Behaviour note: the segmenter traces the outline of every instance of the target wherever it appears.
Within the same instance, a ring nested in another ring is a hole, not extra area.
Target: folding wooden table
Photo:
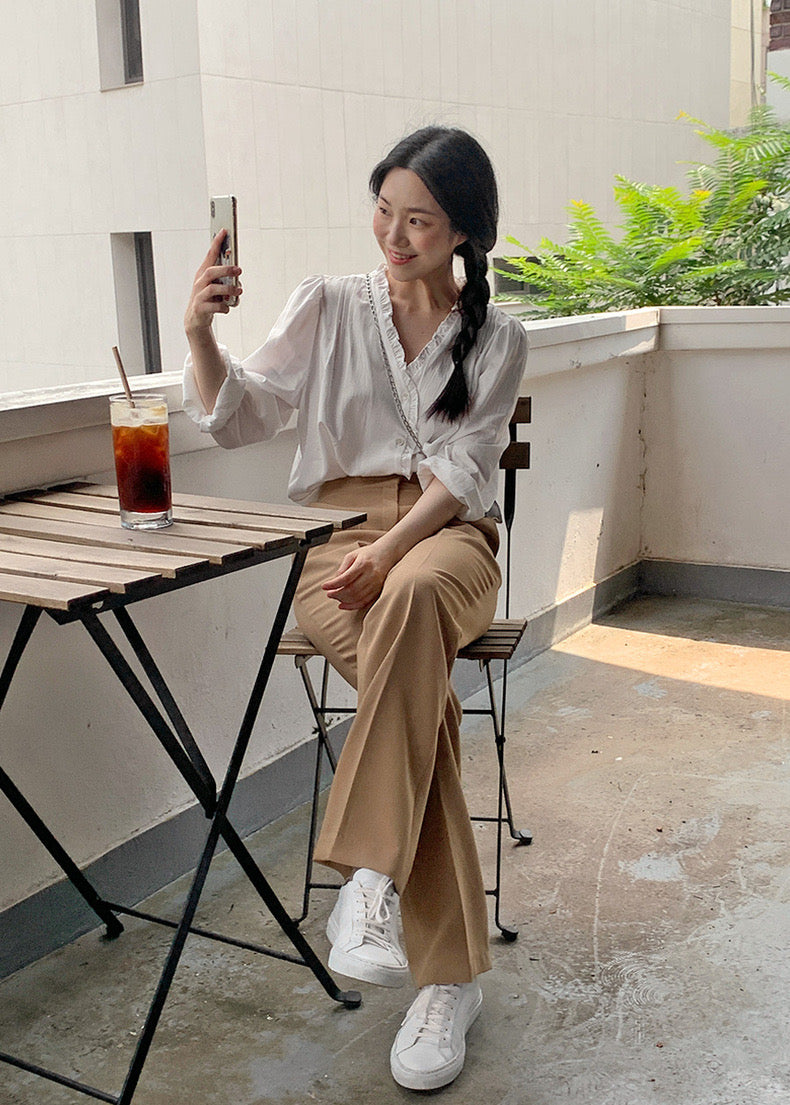
[[[209,827],[180,920],[172,922],[102,898],[1,766],[0,788],[102,922],[109,938],[123,932],[119,914],[138,917],[174,928],[175,934],[121,1091],[114,1095],[0,1050],[0,1060],[104,1102],[126,1105],[132,1100],[188,935],[192,933],[308,967],[330,997],[351,1008],[361,1003],[358,991],[340,991],[278,898],[228,818],[228,810],[305,559],[311,547],[325,543],[335,529],[363,523],[366,515],[186,495],[174,496],[174,525],[159,531],[127,531],[120,527],[115,487],[81,484],[0,499],[0,599],[22,605],[22,614],[0,676],[0,710],[38,620],[45,611],[58,625],[81,622],[205,811]],[[215,780],[174,698],[126,607],[134,603],[286,556],[292,561],[222,782]],[[293,946],[292,954],[193,927],[195,913],[220,837],[227,846]],[[159,703],[154,700],[100,618],[111,612]]]

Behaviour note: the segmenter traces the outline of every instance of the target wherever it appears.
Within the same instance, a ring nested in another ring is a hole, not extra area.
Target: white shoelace
[[[365,906],[363,924],[363,940],[384,949],[390,948],[392,943],[392,936],[387,932],[393,916],[390,906],[390,898],[393,892],[391,882],[383,880],[375,887],[360,885]]]
[[[416,1029],[416,1037],[438,1037],[443,1040],[449,1035],[459,995],[459,988],[454,985],[436,985],[424,1013],[423,1023]]]

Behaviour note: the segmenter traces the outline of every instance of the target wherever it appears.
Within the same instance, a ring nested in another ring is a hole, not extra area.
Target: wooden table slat
[[[204,509],[174,502],[175,520],[210,527],[222,527],[244,529],[265,532],[272,534],[283,533],[302,539],[314,539],[330,528],[331,522],[314,519],[310,525],[295,519],[282,518],[271,514],[261,515],[224,509]],[[30,504],[41,504],[54,508],[76,508],[82,512],[87,523],[97,516],[118,517],[118,504],[117,497],[94,495],[83,493],[55,491],[35,496],[22,496],[15,500]]]
[[[6,552],[0,549],[0,571],[7,574],[56,579],[72,582],[100,585],[116,593],[123,594],[135,584],[141,584],[156,577],[150,572],[133,571],[129,569],[109,566],[101,566],[95,563],[82,563],[51,557],[35,556]]]
[[[179,521],[158,531],[170,535],[177,534],[184,537],[194,537],[208,542],[215,540],[237,545],[268,550],[280,549],[294,543],[296,538],[289,533],[233,527],[198,525]],[[52,505],[35,501],[12,500],[0,503],[0,529],[5,528],[5,519],[9,516],[48,520],[59,526],[64,522],[96,527],[115,526],[122,531],[117,515],[96,513],[69,507]]]
[[[288,521],[293,520],[316,522],[329,522],[337,529],[346,529],[360,524],[366,517],[364,513],[357,513],[328,509],[320,505],[316,506],[300,507],[294,504],[279,504],[265,503],[247,500],[230,499],[181,493],[174,493],[173,498],[174,509],[180,506],[194,507],[203,510],[227,510],[240,513],[268,515]],[[112,485],[100,485],[87,484],[75,486],[71,489],[75,494],[108,497],[117,501],[117,489]]]
[[[0,600],[20,602],[52,609],[68,610],[78,603],[85,602],[99,601],[106,597],[107,589],[89,585],[35,577],[27,577],[0,573]]]
[[[0,532],[0,549],[25,556],[50,558],[54,556],[62,560],[100,568],[107,566],[147,571],[151,576],[163,576],[173,579],[185,571],[206,564],[206,558],[174,555],[166,552],[152,553],[128,547],[122,548],[98,547],[61,541],[48,540],[37,537]]]
[[[194,556],[214,564],[221,564],[240,555],[241,549],[239,545],[216,540],[203,540],[181,533],[177,524],[160,531],[126,530],[120,527],[112,528],[60,520],[32,518],[7,514],[0,516],[0,534],[9,533],[23,536],[28,535],[54,541],[67,540],[74,543],[123,549],[130,548],[152,552],[170,552],[184,556]]]
[[[39,492],[28,491],[0,499],[0,599],[69,612],[79,604],[108,603],[110,591],[136,601],[149,585],[152,592],[164,587],[163,576],[173,580],[187,572],[190,580],[217,573],[215,569],[234,570],[246,558],[257,564],[262,553],[284,557],[296,552],[304,540],[315,544],[328,538],[334,525],[344,528],[365,517],[340,511],[324,511],[191,495],[180,497],[183,519],[159,530],[126,530],[120,524],[115,486],[74,483]]]

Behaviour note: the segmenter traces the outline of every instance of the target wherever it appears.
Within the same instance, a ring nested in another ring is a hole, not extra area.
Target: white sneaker
[[[454,1080],[463,1068],[466,1048],[465,1041],[466,1033],[479,1014],[482,1004],[482,993],[479,984],[476,980],[466,984],[432,985],[421,988],[406,1016],[392,1046],[390,1057],[392,1075],[398,1084],[411,1090],[432,1090],[445,1086]]]
[[[356,979],[384,986],[398,987],[404,984],[409,974],[408,961],[399,941],[398,930],[399,904],[392,880],[386,876],[362,867],[340,890],[337,902],[329,918],[326,931],[332,946],[328,962],[330,969]]]

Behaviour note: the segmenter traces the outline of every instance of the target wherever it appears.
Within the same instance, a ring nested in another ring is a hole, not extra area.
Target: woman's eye
[[[425,225],[422,219],[414,217],[411,220],[412,225],[416,226],[421,227]]]

